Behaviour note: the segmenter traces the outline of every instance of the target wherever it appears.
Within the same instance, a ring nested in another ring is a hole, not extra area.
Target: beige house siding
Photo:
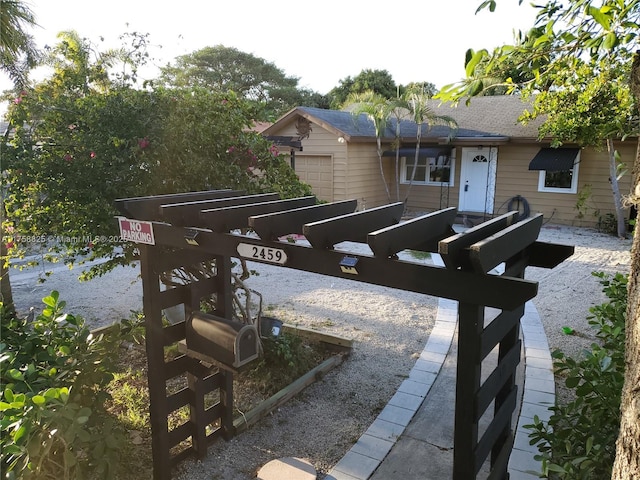
[[[494,214],[502,214],[508,210],[509,200],[518,195],[524,197],[528,203],[532,214],[542,213],[545,220],[551,223],[578,226],[596,226],[600,217],[614,213],[612,194],[609,180],[608,157],[606,152],[598,152],[592,149],[582,149],[580,156],[577,193],[560,193],[538,192],[539,172],[527,170],[532,157],[541,149],[539,145],[531,145],[514,145],[500,146],[498,150],[497,178]],[[588,188],[592,192],[586,201],[586,209],[581,216],[576,204]],[[630,188],[630,174],[621,178],[620,187],[623,195],[628,193]],[[624,158],[633,158],[633,146],[626,145],[620,148]]]
[[[376,144],[358,143],[351,143],[348,150],[349,156],[348,166],[349,180],[347,186],[347,191],[349,198],[358,199],[358,209],[364,209],[371,208],[389,203],[380,171]],[[385,176],[388,180],[389,176],[389,172],[385,168]],[[383,166],[388,160],[387,158],[383,158]]]

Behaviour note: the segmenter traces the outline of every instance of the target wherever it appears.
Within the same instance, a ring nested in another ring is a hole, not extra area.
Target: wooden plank
[[[367,234],[367,243],[377,257],[388,257],[406,249],[425,251],[436,251],[439,241],[455,233],[452,228],[457,212],[456,207],[446,209],[431,213],[394,225]]]
[[[499,449],[498,453],[492,461],[491,470],[486,480],[504,480],[509,477],[507,472],[509,459],[513,448],[514,440],[513,432],[509,432],[504,442]]]
[[[181,286],[166,288],[168,289],[160,291],[159,296],[159,305],[162,310],[187,302],[189,298],[190,291],[188,285],[179,285]]]
[[[456,269],[460,267],[467,268],[471,267],[468,257],[468,248],[472,245],[490,236],[511,225],[516,221],[518,213],[514,211],[505,214],[471,228],[464,232],[454,235],[439,242],[439,252],[447,268]]]
[[[200,226],[199,222],[200,218],[199,214],[200,210],[229,207],[269,201],[275,201],[280,199],[278,193],[265,193],[267,194],[248,195],[244,195],[227,198],[202,200],[179,203],[164,204],[160,206],[161,219],[176,226]]]
[[[344,201],[309,206],[286,211],[254,216],[249,218],[249,226],[258,234],[261,239],[268,240],[276,240],[277,238],[287,234],[302,233],[304,224],[327,219],[333,217],[353,213],[357,206],[357,200],[346,200]]]
[[[223,405],[219,402],[215,404],[204,410],[204,422],[205,426],[210,424],[220,419],[223,412]]]
[[[192,425],[190,421],[183,422],[184,423],[170,431],[169,430],[168,437],[170,446],[172,447],[177,445],[184,440],[192,435]]]
[[[460,302],[458,310],[458,340],[456,376],[454,431],[453,480],[460,480],[474,479],[477,472],[473,470],[473,462],[471,462],[478,439],[479,431],[474,409],[469,407],[475,403],[475,396],[481,384],[481,366],[479,337],[484,323],[484,306]]]
[[[163,345],[166,346],[172,345],[180,340],[185,339],[185,328],[186,322],[182,321],[173,325],[169,325],[163,328]]]
[[[521,346],[521,341],[517,341],[492,372],[486,379],[477,393],[476,409],[475,413],[476,419],[480,418],[505,384],[515,373],[517,367],[520,362]]]
[[[506,428],[509,428],[512,416],[516,406],[517,396],[517,387],[514,387],[508,397],[487,428],[477,445],[474,455],[475,475],[477,473],[493,448],[497,440]]]
[[[327,333],[300,326],[296,326],[288,324],[282,324],[282,330],[291,334],[299,336],[313,341],[325,343],[342,348],[346,350],[351,350],[353,346],[354,341],[348,338]]]
[[[483,331],[481,335],[481,358],[484,359],[509,332],[512,329],[518,324],[524,313],[524,303],[514,310],[501,312]]]
[[[180,390],[172,394],[167,396],[167,414],[168,414],[186,405],[188,405],[191,398],[191,392],[189,388],[185,387]]]
[[[148,245],[139,245],[140,255],[140,264],[143,292],[143,307],[145,316],[146,346],[148,369],[149,409],[152,439],[153,480],[170,480],[170,445],[168,433],[167,407],[163,337],[162,330],[162,318],[159,299],[159,278],[153,267],[159,256],[160,248]]]
[[[268,399],[264,401],[259,405],[242,416],[234,420],[234,425],[236,433],[238,433],[245,430],[286,402],[305,388],[313,383],[334,368],[342,363],[343,359],[343,355],[334,355],[329,358],[286,387],[281,390]]]
[[[158,273],[158,274],[186,266],[196,265],[200,263],[210,261],[214,258],[213,254],[205,252],[185,249],[170,255],[161,255],[154,265],[154,271]]]
[[[566,260],[574,254],[575,248],[574,246],[542,242],[537,241],[531,245],[528,251],[529,256],[528,265],[537,267],[550,269],[554,268]]]
[[[168,380],[189,371],[191,363],[193,362],[193,359],[184,355],[182,355],[173,359],[165,363],[164,373],[165,375],[165,380]]]
[[[160,206],[164,204],[186,202],[190,201],[223,198],[237,196],[244,194],[244,192],[235,190],[225,189],[220,190],[214,190],[182,193],[178,194],[169,194],[117,199],[114,202],[115,208],[124,215],[129,218],[140,220],[161,220]]]
[[[284,211],[308,206],[315,205],[317,200],[315,196],[297,198],[275,201],[256,203],[248,205],[200,210],[200,217],[201,221],[200,224],[218,232],[227,232],[234,229],[249,227],[248,218],[252,216]]]
[[[543,219],[542,213],[519,222],[504,229],[480,241],[473,244],[469,247],[469,256],[472,267],[478,273],[485,273],[522,251],[535,242],[539,234]]]
[[[226,257],[238,257],[237,247],[240,243],[279,249],[285,253],[287,258],[284,267],[348,279],[420,293],[508,310],[512,310],[537,295],[538,283],[529,280],[493,275],[480,276],[472,272],[457,270],[405,261],[375,257],[358,253],[346,253],[342,251],[317,249],[305,245],[283,242],[272,242],[241,235],[234,235],[212,232],[202,232],[197,238],[199,245],[188,247],[204,251],[217,252]],[[168,246],[185,247],[184,228],[178,228],[160,223],[154,223],[154,233],[159,242]],[[357,259],[357,275],[343,272],[339,265],[346,256]],[[250,260],[260,263],[273,263],[265,259],[251,258]],[[511,295],[504,295],[503,291],[510,291]]]
[[[340,216],[303,225],[303,233],[314,248],[332,248],[335,244],[345,241],[366,242],[367,234],[373,230],[377,230],[400,222],[405,207],[403,201],[392,204]]]

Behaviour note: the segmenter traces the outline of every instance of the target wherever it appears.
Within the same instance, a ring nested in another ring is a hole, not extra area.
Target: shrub
[[[80,317],[62,313],[66,303],[59,300],[59,293],[55,291],[43,299],[45,306],[43,313],[31,320],[2,315],[2,341],[0,345],[1,378],[0,397],[0,434],[0,466],[5,479],[19,478],[30,479],[113,478],[118,462],[120,445],[124,443],[123,437],[112,418],[105,414],[103,407],[108,397],[104,387],[112,378],[109,360],[114,341],[102,336],[93,336]]]
[[[574,394],[575,399],[564,405],[557,405],[551,408],[552,414],[548,422],[543,422],[536,416],[533,424],[524,426],[532,431],[529,436],[531,445],[536,444],[540,453],[536,458],[542,461],[542,478],[580,479],[609,478],[615,456],[615,444],[618,434],[620,418],[619,414],[621,394],[624,378],[624,339],[627,298],[627,278],[619,273],[612,277],[603,273],[593,273],[599,278],[609,302],[591,308],[588,322],[597,332],[598,343],[593,343],[580,359],[571,358],[560,351],[552,352],[556,374],[565,377],[565,384]]]

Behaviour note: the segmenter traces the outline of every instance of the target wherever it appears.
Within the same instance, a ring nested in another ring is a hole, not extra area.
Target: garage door
[[[296,155],[295,160],[295,167],[296,173],[302,181],[310,185],[314,193],[318,199],[330,202],[333,201],[333,168],[331,156],[320,156]]]

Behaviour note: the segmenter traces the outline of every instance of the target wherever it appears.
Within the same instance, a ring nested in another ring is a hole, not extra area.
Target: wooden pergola
[[[573,247],[537,241],[543,220],[541,214],[518,222],[518,211],[504,214],[459,234],[452,229],[457,211],[451,207],[402,222],[403,202],[356,212],[356,200],[319,204],[314,196],[282,200],[275,194],[247,195],[240,191],[217,190],[116,200],[122,237],[138,243],[144,298],[153,452],[154,480],[171,479],[171,467],[191,453],[204,458],[208,443],[220,437],[228,438],[233,435],[233,372],[224,368],[212,368],[198,356],[186,354],[165,362],[164,349],[188,338],[189,321],[163,326],[162,310],[177,305],[184,305],[187,319],[200,311],[200,300],[213,294],[217,300],[211,316],[232,320],[232,257],[456,300],[459,304],[458,360],[457,364],[453,478],[457,480],[474,478],[487,458],[491,459],[491,479],[507,479],[507,464],[513,444],[511,421],[517,402],[516,369],[521,359],[520,322],[526,302],[536,296],[538,284],[523,277],[527,266],[553,268],[573,254]],[[161,274],[183,267],[196,266],[204,262],[215,262],[215,274],[183,285],[161,288]],[[441,267],[399,259],[397,254],[406,249],[440,254],[446,266]],[[166,417],[172,412],[187,405],[190,411],[189,420],[171,430]],[[483,360],[498,345],[497,367],[482,382],[481,371]],[[187,374],[188,386],[176,392],[167,392],[167,382],[174,377]],[[367,244],[372,254],[350,252],[345,241]],[[494,415],[488,427],[481,432],[478,421],[492,405]],[[205,396],[217,390],[220,399],[214,406],[206,406]],[[493,321],[485,321],[486,306],[502,311]],[[175,455],[172,448],[190,438],[190,446]],[[304,235],[308,243],[287,241],[291,234]],[[505,265],[503,274],[493,273],[497,265]]]

